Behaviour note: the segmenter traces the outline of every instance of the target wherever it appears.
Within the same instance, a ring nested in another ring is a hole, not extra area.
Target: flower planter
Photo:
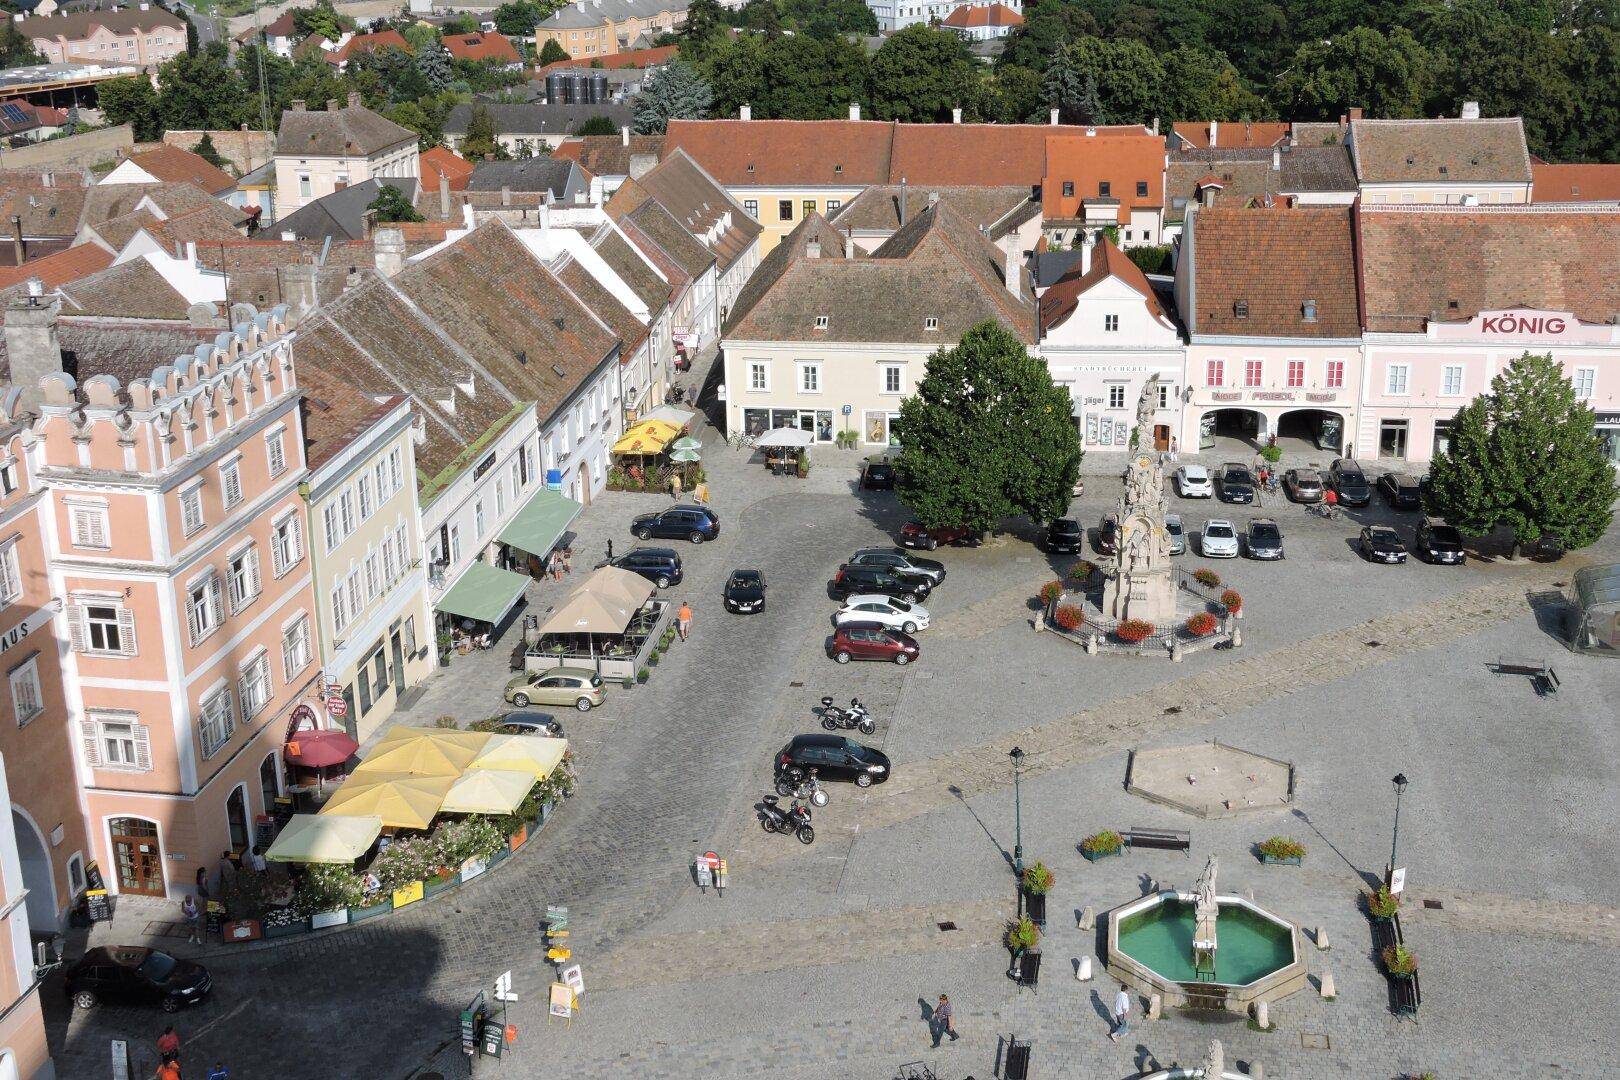
[[[510,851],[516,851],[526,842],[528,833],[528,827],[526,824],[521,827],[508,838],[508,847]]]
[[[484,873],[490,864],[488,859],[469,858],[463,862],[459,874],[461,881],[466,882]]]
[[[1024,913],[1036,926],[1044,929],[1046,925],[1046,917],[1047,895],[1043,893],[1038,894],[1025,891],[1021,893]]]
[[[272,923],[268,921],[263,925],[262,936],[266,939],[272,939],[296,935],[309,932],[311,928],[311,921],[305,918],[288,921]]]
[[[424,896],[432,896],[460,884],[462,879],[459,872],[447,876],[427,879],[424,891]]]
[[[492,867],[504,861],[508,858],[510,853],[508,848],[502,847],[493,852],[486,860],[487,867]]]
[[[372,918],[387,914],[393,910],[393,905],[390,899],[374,905],[349,909],[350,923],[357,923]]]
[[[349,921],[350,913],[348,908],[341,908],[313,914],[310,920],[312,930],[322,929],[330,926],[343,925]]]
[[[1296,856],[1273,856],[1262,852],[1259,857],[1263,864],[1270,865],[1290,865],[1297,866],[1302,865],[1302,857]]]
[[[258,940],[261,936],[261,926],[258,920],[239,920],[225,923],[222,928],[222,939],[228,943]]]
[[[1092,852],[1081,849],[1081,854],[1089,861],[1094,862],[1104,858],[1122,856],[1124,850],[1122,846],[1111,851],[1106,851]]]

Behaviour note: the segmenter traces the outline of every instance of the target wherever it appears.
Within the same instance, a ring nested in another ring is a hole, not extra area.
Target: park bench
[[[1498,674],[1528,675],[1537,694],[1544,696],[1557,693],[1561,681],[1552,666],[1544,659],[1514,657],[1502,655],[1490,666]]]
[[[1123,833],[1123,840],[1131,849],[1139,848],[1177,850],[1190,855],[1191,835],[1188,831],[1133,827]]]

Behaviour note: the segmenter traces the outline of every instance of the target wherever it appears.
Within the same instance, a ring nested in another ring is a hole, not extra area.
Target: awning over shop
[[[497,568],[482,562],[474,562],[436,604],[439,610],[458,616],[494,624],[500,623],[523,596],[529,582],[526,576]]]
[[[808,448],[814,440],[813,433],[797,428],[782,427],[771,430],[758,438],[756,446],[762,449],[771,448]]]
[[[353,816],[376,815],[385,827],[421,830],[427,828],[442,806],[445,797],[455,780],[455,776],[424,776],[404,774],[376,773],[350,776],[332,795],[320,811],[320,815]]]
[[[444,812],[499,815],[512,813],[523,801],[535,784],[535,778],[527,771],[488,769],[471,769],[458,778],[447,794],[442,807]]]
[[[668,444],[680,436],[682,426],[665,420],[645,419],[632,426],[613,446],[612,453],[619,454],[655,455],[662,452]]]
[[[540,634],[618,634],[623,632],[635,614],[646,602],[653,588],[645,578],[626,570],[610,566],[599,569],[567,598],[540,628]]]
[[[537,556],[544,556],[549,553],[582,510],[582,504],[554,491],[542,490],[533,495],[498,535],[498,540],[510,546]]]
[[[487,734],[426,728],[405,728],[393,728],[368,754],[362,763],[350,774],[356,777],[378,773],[457,777],[476,757],[488,740]]]
[[[670,405],[661,405],[649,411],[644,419],[668,422],[680,428],[685,428],[695,419],[697,414],[693,411]]]
[[[561,761],[567,749],[567,739],[520,735],[494,734],[470,767],[470,771],[485,770],[520,771],[528,773],[535,782],[544,779],[552,773]]]
[[[278,835],[265,855],[268,860],[283,862],[339,864],[349,863],[364,854],[378,838],[382,827],[382,819],[375,815],[335,815],[328,816],[299,814],[292,817]]]

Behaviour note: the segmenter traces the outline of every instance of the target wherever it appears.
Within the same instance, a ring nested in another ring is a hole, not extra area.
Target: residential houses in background
[[[103,10],[64,12],[39,16],[13,15],[14,27],[48,63],[130,64],[150,71],[185,51],[187,37],[185,17],[143,1],[133,6]]]
[[[562,6],[535,27],[533,44],[537,55],[548,41],[554,41],[574,59],[587,61],[622,52],[647,48],[661,34],[679,29],[686,22],[687,0],[576,0]]]
[[[417,134],[362,106],[359,93],[350,93],[346,104],[329,101],[325,110],[308,110],[303,101],[296,101],[283,113],[277,137],[275,171],[277,214],[285,216],[312,201],[353,184],[380,177],[419,178],[419,155]]]

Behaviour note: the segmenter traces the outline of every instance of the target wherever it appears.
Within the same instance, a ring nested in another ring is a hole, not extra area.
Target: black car
[[[764,610],[766,585],[763,572],[753,569],[737,569],[729,576],[723,592],[724,607],[728,611],[742,613],[752,613]]]
[[[1284,555],[1283,540],[1280,528],[1274,520],[1266,518],[1259,518],[1251,521],[1248,525],[1245,540],[1246,551],[1250,558],[1265,560],[1283,559]]]
[[[683,577],[682,563],[678,553],[670,548],[637,547],[613,561],[612,565],[635,573],[654,583],[660,589],[667,588],[682,581]]]
[[[1359,507],[1367,505],[1371,500],[1372,488],[1358,464],[1353,459],[1335,459],[1329,469],[1328,482],[1336,494],[1337,502],[1341,505]]]
[[[149,948],[129,946],[92,948],[66,971],[65,992],[74,1005],[82,1009],[89,1009],[104,1001],[159,1005],[165,1012],[174,1012],[185,1006],[201,1002],[209,993],[212,983],[209,974],[201,965]]]
[[[1097,534],[1096,547],[1098,553],[1106,555],[1116,554],[1117,550],[1119,528],[1117,519],[1115,515],[1105,515],[1101,520]]]
[[[805,770],[816,769],[821,780],[851,782],[862,788],[885,782],[891,774],[889,758],[882,752],[838,735],[814,733],[796,736],[776,755],[775,768],[779,771],[795,767]]]
[[[896,485],[896,471],[893,462],[885,457],[877,459],[869,459],[863,462],[861,473],[861,486],[866,489],[877,490],[893,490]]]
[[[944,564],[938,561],[917,556],[901,548],[871,548],[858,550],[848,561],[849,565],[885,567],[904,577],[916,577],[926,580],[932,588],[942,583],[947,574]]]
[[[562,727],[552,714],[530,709],[516,709],[499,717],[499,733],[526,735],[544,737],[562,737]]]
[[[1239,463],[1226,463],[1222,467],[1217,479],[1217,490],[1220,499],[1225,502],[1248,504],[1255,500],[1255,481],[1248,467]]]
[[[867,593],[885,594],[909,601],[916,601],[926,598],[932,587],[925,578],[907,575],[902,576],[883,566],[845,564],[838,569],[829,587],[830,594],[839,598],[854,594]]]
[[[1046,537],[1047,549],[1054,553],[1077,553],[1083,548],[1085,537],[1084,530],[1074,518],[1058,518],[1049,523]]]
[[[1407,558],[1407,552],[1398,532],[1388,525],[1371,525],[1363,528],[1360,533],[1359,548],[1364,558],[1372,562],[1395,563],[1404,563]]]
[[[1380,477],[1377,483],[1378,490],[1390,507],[1399,510],[1419,510],[1422,506],[1422,498],[1418,481],[1409,475],[1402,473],[1387,473]]]
[[[1425,518],[1417,526],[1414,545],[1415,552],[1427,562],[1454,565],[1462,565],[1466,559],[1460,532],[1452,526]]]
[[[637,516],[631,523],[631,532],[643,541],[654,537],[677,539],[686,539],[694,543],[715,539],[719,533],[719,521],[716,513],[705,506],[683,505],[669,508],[664,511]]]

